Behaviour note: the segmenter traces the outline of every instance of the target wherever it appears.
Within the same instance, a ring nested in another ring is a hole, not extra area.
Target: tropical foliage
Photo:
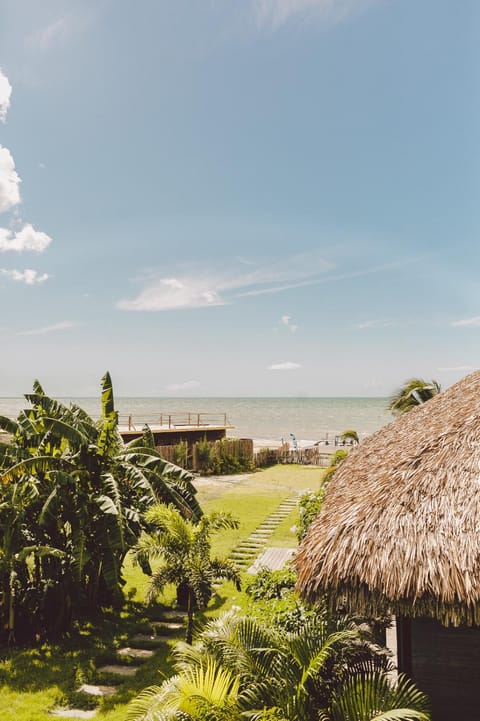
[[[240,589],[240,575],[232,561],[211,557],[211,533],[222,529],[238,527],[238,522],[230,514],[217,512],[205,515],[196,523],[183,517],[172,505],[154,505],[144,514],[151,531],[142,535],[136,548],[136,558],[146,570],[151,559],[161,559],[160,564],[153,573],[148,594],[150,600],[163,592],[167,584],[174,584],[177,588],[177,600],[180,605],[186,607],[188,616],[186,639],[191,644],[195,611],[206,607],[212,595],[213,582],[221,579],[233,581]]]
[[[190,474],[162,459],[156,451],[152,434],[146,428],[143,437],[125,446],[118,431],[118,417],[115,411],[111,379],[108,373],[102,378],[101,417],[97,423],[75,403],[68,407],[46,395],[37,381],[32,393],[25,396],[31,407],[21,412],[16,420],[0,417],[0,428],[11,434],[11,441],[0,445],[0,623],[10,639],[52,636],[69,629],[74,620],[95,613],[99,608],[122,603],[122,564],[126,554],[136,543],[145,524],[143,514],[151,504],[160,502],[173,504],[186,516],[197,519],[201,516]]]
[[[396,415],[400,415],[429,400],[442,391],[439,382],[435,380],[428,381],[418,378],[413,378],[404,382],[400,388],[393,394],[388,403],[388,409]]]
[[[177,675],[158,686],[144,690],[130,706],[129,719],[136,721],[198,721],[205,718],[229,721],[274,719],[279,721],[365,721],[374,719],[415,719],[422,721],[429,719],[425,696],[410,683],[401,679],[398,687],[391,683],[381,668],[383,659],[376,663],[374,652],[357,629],[346,626],[334,628],[322,617],[310,617],[301,629],[291,633],[278,626],[267,626],[255,619],[230,611],[207,625],[195,645],[178,644],[174,652]],[[212,715],[205,715],[208,708]]]

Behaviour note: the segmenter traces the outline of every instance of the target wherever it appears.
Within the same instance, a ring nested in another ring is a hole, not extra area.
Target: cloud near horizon
[[[291,323],[291,316],[287,315],[283,315],[280,320],[280,324],[288,329],[290,332],[295,333],[298,329],[298,325],[294,324]]]
[[[13,269],[12,270],[0,268],[0,275],[8,278],[16,282],[22,282],[28,285],[36,285],[45,282],[49,277],[48,273],[39,274],[36,270],[28,269],[21,271]]]
[[[451,327],[480,327],[480,316],[473,317],[462,319],[457,320],[450,323]]]
[[[297,369],[302,368],[302,365],[295,362],[287,361],[285,362],[277,363],[267,366],[267,370],[283,370],[288,371]]]
[[[274,31],[294,18],[304,19],[307,17],[319,20],[329,24],[336,24],[345,20],[354,15],[366,10],[369,6],[376,4],[384,0],[254,0],[254,10],[258,26],[272,28]]]
[[[123,299],[117,302],[116,307],[128,311],[160,311],[228,305],[235,299],[242,296],[276,292],[305,283],[320,282],[322,274],[333,268],[317,252],[297,255],[277,262],[251,264],[254,269],[236,274],[230,270],[220,270],[215,273],[201,268],[174,276],[148,279],[146,287],[133,299]]]
[[[165,386],[165,390],[171,392],[190,390],[198,387],[201,384],[195,380],[190,380],[182,383],[173,383]]]

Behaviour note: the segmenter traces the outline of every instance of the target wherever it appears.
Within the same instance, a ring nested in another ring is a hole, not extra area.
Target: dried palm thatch
[[[427,402],[413,409],[374,434],[353,450],[338,470],[328,490],[322,511],[312,525],[300,548],[296,562],[299,590],[307,599],[314,600],[326,591],[333,607],[343,606],[369,616],[390,612],[412,616],[431,616],[446,624],[480,625],[480,371],[477,371]]]

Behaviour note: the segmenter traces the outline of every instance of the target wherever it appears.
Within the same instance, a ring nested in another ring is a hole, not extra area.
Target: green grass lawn
[[[143,603],[149,579],[128,558],[125,565],[126,595],[130,599],[121,615],[112,614],[103,618],[101,623],[79,630],[60,645],[44,644],[32,649],[0,649],[0,719],[8,721],[52,721],[48,711],[57,705],[70,705],[79,708],[99,707],[97,718],[107,721],[125,721],[126,704],[143,688],[161,682],[163,673],[168,675],[170,670],[170,647],[183,635],[178,631],[169,643],[156,652],[154,657],[143,664],[137,675],[122,682],[121,689],[115,696],[102,699],[90,699],[76,694],[76,689],[83,683],[101,682],[96,673],[96,666],[115,661],[115,649],[127,644],[128,636],[137,632],[148,632],[151,627],[152,616],[159,612],[159,607],[146,608]],[[240,521],[240,529],[224,531],[213,537],[212,550],[215,555],[226,556],[276,509],[282,500],[307,490],[318,488],[323,474],[321,469],[299,466],[285,465],[257,472],[239,481],[198,481],[199,500],[206,513],[213,510],[231,511]],[[243,591],[238,592],[231,583],[225,583],[218,590],[204,615],[199,618],[199,623],[235,605],[245,609],[249,599]],[[297,513],[293,511],[277,529],[269,541],[269,546],[296,546],[296,539],[290,528],[296,524]],[[166,607],[173,603],[174,592],[172,587],[161,600]]]

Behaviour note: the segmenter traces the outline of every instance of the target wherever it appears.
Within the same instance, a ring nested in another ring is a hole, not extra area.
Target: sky
[[[204,0],[0,0],[0,396],[18,396],[29,391],[36,377],[52,396],[97,396],[102,375],[109,369],[118,396],[388,396],[407,377],[436,378],[444,388],[480,366],[480,122],[480,4],[473,0]]]

